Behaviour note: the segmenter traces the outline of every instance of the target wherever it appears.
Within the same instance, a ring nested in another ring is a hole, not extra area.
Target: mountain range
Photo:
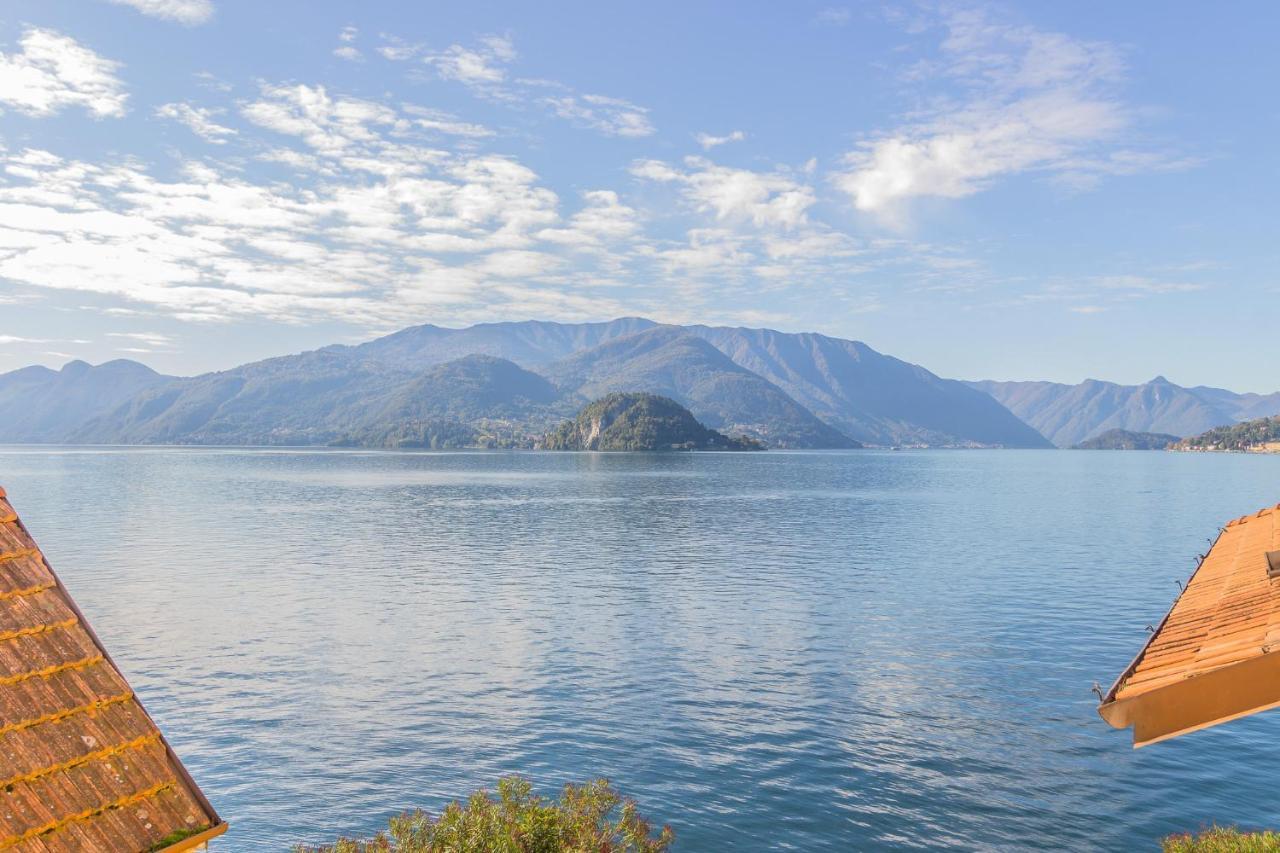
[[[817,334],[733,327],[663,325],[638,317],[607,322],[571,324],[537,321],[480,324],[459,330],[423,324],[357,345],[334,345],[192,377],[164,376],[137,362],[117,360],[94,367],[76,360],[57,370],[32,366],[0,375],[0,442],[527,447],[597,397],[616,392],[646,392],[671,398],[713,431],[754,438],[772,447],[847,448],[868,445],[984,446],[1026,448],[1073,445],[1111,429],[1190,435],[1252,417],[1280,413],[1280,395],[1239,394],[1216,388],[1183,388],[1160,378],[1136,387],[1090,380],[1077,385],[1042,382],[965,382],[945,378],[860,343]]]
[[[1141,385],[1127,386],[1091,379],[1075,385],[1047,382],[1007,382],[989,381],[969,382],[969,386],[987,393],[1059,447],[1070,447],[1113,429],[1135,432],[1165,433],[1180,437],[1197,435],[1209,429],[1250,419],[1280,413],[1280,393],[1265,395],[1233,392],[1223,389],[1201,386],[1188,388],[1176,385],[1161,375]]]
[[[94,367],[74,361],[59,371],[31,367],[0,376],[0,441],[103,443],[455,445],[525,446],[598,396],[614,391],[641,391],[669,396],[711,429],[753,437],[775,447],[833,448],[899,443],[1041,447],[1049,443],[985,393],[872,350],[864,344],[822,336],[740,328],[662,325],[636,317],[602,323],[568,324],[535,321],[485,324],[459,329],[420,325],[358,345],[334,345],[193,377],[166,377],[134,362],[117,361]]]

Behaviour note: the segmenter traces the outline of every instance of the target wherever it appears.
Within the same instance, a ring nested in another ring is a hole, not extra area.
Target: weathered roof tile
[[[1128,669],[1120,676],[1099,709],[1104,718],[1117,727],[1134,726],[1137,747],[1280,705],[1280,580],[1269,577],[1267,553],[1280,547],[1280,505],[1229,521],[1164,620]]]
[[[0,851],[79,851],[146,851],[178,830],[201,835],[172,845],[175,850],[220,833],[226,826],[203,797],[86,623],[0,489]]]

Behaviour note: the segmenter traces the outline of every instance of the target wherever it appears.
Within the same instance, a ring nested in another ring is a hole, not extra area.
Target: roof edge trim
[[[1109,701],[1099,707],[1100,716],[1115,728],[1134,727],[1134,748],[1140,747],[1280,706],[1280,650],[1192,677],[1122,700]]]
[[[166,847],[160,849],[160,853],[179,853],[183,851],[191,850],[205,844],[210,840],[226,832],[229,826],[225,821],[219,823],[197,834],[176,842]]]

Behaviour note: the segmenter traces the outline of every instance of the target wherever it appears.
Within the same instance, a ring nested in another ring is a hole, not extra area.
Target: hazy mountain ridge
[[[1228,425],[1254,417],[1280,413],[1280,395],[1239,394],[1222,389],[1206,387],[1186,388],[1157,377],[1142,385],[1128,386],[1091,379],[1076,385],[1048,382],[1017,382],[980,381],[967,383],[972,387],[984,391],[1060,447],[1069,447],[1113,429],[1171,434],[1179,437],[1199,434],[1215,427]]]
[[[252,363],[226,371],[176,379],[150,388],[69,433],[70,440],[89,443],[151,444],[156,443],[209,444],[324,444],[352,427],[370,402],[413,377],[406,371],[393,371],[379,363],[355,358],[351,354],[325,349]]]
[[[621,318],[612,321],[592,323],[566,324],[544,321],[507,322],[479,324],[461,329],[445,328],[428,324],[411,327],[353,347],[334,346],[325,349],[345,351],[359,358],[378,360],[401,369],[419,369],[471,355],[486,355],[508,360],[526,368],[536,368],[610,340],[656,327],[656,322],[640,318]]]
[[[31,367],[0,376],[0,423],[25,424],[0,435],[0,440],[135,443],[275,444],[462,442],[474,439],[484,446],[523,446],[591,398],[613,391],[644,391],[672,397],[713,428],[748,434],[780,447],[852,447],[858,444],[1047,447],[1048,440],[998,401],[1000,387],[1019,383],[965,383],[944,378],[859,343],[816,334],[727,327],[661,325],[638,317],[602,323],[566,324],[535,321],[483,324],[462,329],[420,325],[355,346],[335,345],[189,378],[165,377],[131,361],[68,370],[89,372],[91,388],[73,399],[89,401],[77,406],[61,400],[60,372]],[[1229,395],[1240,406],[1266,406],[1269,398],[1203,389],[1202,397]],[[126,383],[115,377],[122,370],[133,378]]]
[[[631,335],[616,338],[547,366],[547,373],[560,388],[591,400],[609,392],[644,391],[669,397],[690,410],[698,421],[725,432],[745,434],[779,447],[838,448],[859,447],[859,443],[820,420],[771,382],[738,365],[710,343],[680,327],[660,326]]]
[[[137,362],[121,359],[93,366],[79,360],[70,362],[58,371],[38,366],[24,368],[0,375],[0,442],[60,442],[72,439],[72,434],[78,426],[113,409],[142,392],[165,384],[173,380]]]
[[[861,342],[838,339],[815,333],[788,334],[765,329],[694,326],[689,331],[706,338],[738,364],[771,381],[827,423],[858,440],[876,444],[994,445],[1016,447],[1048,447],[1045,438],[988,397],[958,381],[940,378],[924,368],[880,353]]]
[[[550,381],[507,360],[487,355],[471,355],[435,366],[393,388],[367,404],[366,410],[335,443],[360,446],[448,448],[470,446],[495,447],[532,447],[545,431],[573,413],[580,401],[562,394]]]

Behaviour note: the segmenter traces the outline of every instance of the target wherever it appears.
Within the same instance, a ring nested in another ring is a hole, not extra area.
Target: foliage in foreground
[[[454,801],[436,819],[421,810],[390,819],[389,830],[369,839],[340,839],[331,845],[296,848],[297,853],[375,853],[380,850],[401,853],[461,853],[467,851],[502,853],[558,853],[572,851],[596,853],[663,853],[674,841],[674,832],[666,826],[655,836],[648,822],[638,814],[634,802],[617,794],[605,779],[596,780],[580,786],[566,785],[558,802],[532,794],[530,782],[515,776],[499,780],[496,799],[483,789],[473,794],[465,805]]]
[[[1232,827],[1219,827],[1215,826],[1196,835],[1182,834],[1166,837],[1162,843],[1162,850],[1167,853],[1280,853],[1280,833],[1268,831],[1254,833],[1242,832]]]

